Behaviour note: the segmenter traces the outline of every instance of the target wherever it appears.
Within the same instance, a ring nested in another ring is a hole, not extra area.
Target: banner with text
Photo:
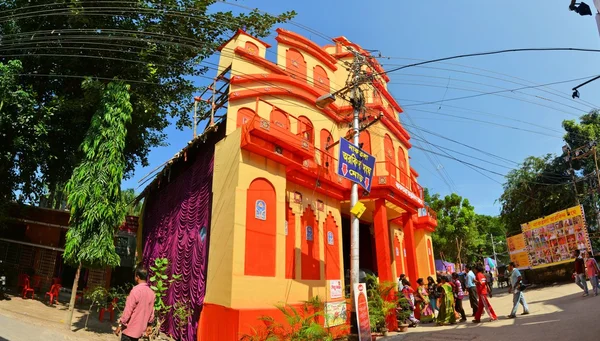
[[[375,158],[361,149],[353,145],[347,139],[341,138],[340,143],[338,169],[338,174],[343,177],[359,184],[368,192],[370,192],[375,164]]]
[[[371,341],[371,334],[369,312],[368,308],[367,291],[365,283],[359,283],[354,285],[354,299],[355,303],[359,338],[360,341]]]
[[[509,252],[510,260],[515,263],[516,267],[519,269],[527,269],[531,267],[527,250],[527,246],[524,237],[523,233],[507,238],[507,243]]]
[[[587,251],[591,251],[591,245],[587,231],[584,212],[582,206],[575,206],[562,211],[557,212],[545,217],[521,225],[530,263],[533,268],[547,266],[572,261],[573,257],[572,254],[574,250]]]

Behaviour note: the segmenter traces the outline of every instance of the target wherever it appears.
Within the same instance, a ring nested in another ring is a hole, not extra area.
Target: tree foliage
[[[505,239],[506,231],[504,223],[498,217],[476,214],[474,208],[467,199],[453,193],[442,198],[437,194],[430,195],[426,188],[425,193],[425,202],[437,212],[438,224],[436,231],[432,234],[433,246],[437,257],[441,257],[447,261],[465,263],[482,261],[483,257],[493,257],[493,249],[491,236],[495,237],[493,242],[497,243]],[[496,253],[501,254],[505,253],[505,245],[496,244]],[[498,258],[505,261],[506,257]]]
[[[573,183],[573,177],[568,172],[571,166],[568,161],[564,159],[564,155],[548,154],[542,157],[529,157],[524,160],[520,168],[512,171],[507,175],[504,191],[499,200],[502,205],[501,219],[507,227],[509,235],[519,234],[521,230],[520,225],[539,218],[573,206],[577,204],[574,186],[579,194],[579,201],[583,205],[588,225],[593,229],[597,229],[598,224],[597,209],[599,202],[595,161],[592,153],[587,157],[571,162],[574,170],[575,187]],[[562,122],[566,133],[563,140],[573,149],[588,145],[591,142],[599,142],[600,134],[600,113],[597,109],[584,115],[578,120],[569,120]]]
[[[37,172],[23,172],[35,179],[25,179],[22,191],[26,193],[50,191],[51,202],[62,202],[61,193],[74,168],[86,155],[77,149],[83,140],[101,100],[101,94],[96,91],[89,91],[81,86],[81,81],[85,76],[106,83],[117,77],[131,84],[130,98],[134,118],[128,123],[125,150],[125,172],[130,175],[136,164],[147,165],[147,157],[151,148],[165,143],[166,137],[163,131],[171,122],[176,122],[178,127],[191,126],[189,115],[194,92],[199,90],[194,82],[215,66],[209,64],[199,65],[238,29],[243,28],[250,34],[260,37],[267,36],[274,24],[286,21],[295,15],[294,11],[276,15],[263,14],[257,10],[246,13],[219,10],[229,6],[213,0],[132,0],[128,1],[56,0],[0,0],[0,35],[2,39],[0,62],[16,59],[21,60],[22,68],[18,72],[22,89],[28,92],[26,104],[34,100],[38,108],[47,107],[55,108],[55,113],[44,122],[47,146],[36,151]],[[37,115],[36,122],[45,117]],[[35,187],[36,181],[45,185]]]
[[[94,116],[81,148],[84,155],[83,161],[75,169],[66,187],[71,214],[70,228],[67,233],[64,259],[71,264],[81,264],[92,267],[119,266],[119,257],[116,252],[114,242],[114,233],[124,220],[125,214],[125,204],[122,200],[121,189],[121,181],[126,168],[126,163],[123,155],[127,131],[126,126],[131,120],[132,108],[128,91],[130,86],[118,81],[109,83],[104,89],[100,107]],[[98,83],[86,81],[83,88],[95,88]]]
[[[19,75],[23,69],[21,61],[14,60],[4,64],[0,62],[0,205],[4,205],[15,198],[15,192],[28,193],[34,192],[39,189],[40,184],[37,180],[38,163],[41,161],[39,152],[47,146],[46,135],[46,123],[51,114],[45,107],[41,107],[36,104],[36,95],[30,86],[21,84]]]

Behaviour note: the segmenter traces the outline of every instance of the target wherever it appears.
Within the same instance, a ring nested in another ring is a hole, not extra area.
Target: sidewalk
[[[73,316],[72,332],[66,330],[65,321],[67,314],[69,297],[65,296],[60,297],[62,303],[50,306],[39,300],[43,298],[37,296],[35,300],[12,296],[12,301],[0,301],[0,326],[0,341],[8,340],[12,341],[19,340],[67,340],[112,341],[119,340],[112,332],[113,323],[108,322],[109,314],[106,314],[105,322],[101,323],[98,319],[98,313],[93,309],[89,319],[87,330],[84,328],[86,320],[89,303],[77,304]],[[34,338],[29,337],[36,334]]]

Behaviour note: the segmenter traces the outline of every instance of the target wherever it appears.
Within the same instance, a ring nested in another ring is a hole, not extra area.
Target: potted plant
[[[396,303],[395,300],[391,299],[393,290],[396,286],[396,284],[392,282],[379,283],[377,277],[367,274],[367,292],[369,312],[370,325],[372,333],[378,333],[387,336],[388,331],[386,321],[387,317],[393,312],[396,307]]]
[[[397,306],[396,310],[398,323],[400,332],[404,332],[408,331],[409,326],[408,322],[407,322],[410,316],[411,312],[411,307],[410,303],[407,298],[399,292],[397,300]]]

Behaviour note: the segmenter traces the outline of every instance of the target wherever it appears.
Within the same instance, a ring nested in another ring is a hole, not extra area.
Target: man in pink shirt
[[[119,320],[119,324],[114,333],[118,336],[122,332],[121,341],[136,341],[144,335],[148,333],[149,326],[154,319],[154,309],[155,295],[146,282],[148,274],[146,269],[142,266],[138,265],[135,270],[135,280],[137,284],[131,291],[127,298],[125,308],[123,314]]]

